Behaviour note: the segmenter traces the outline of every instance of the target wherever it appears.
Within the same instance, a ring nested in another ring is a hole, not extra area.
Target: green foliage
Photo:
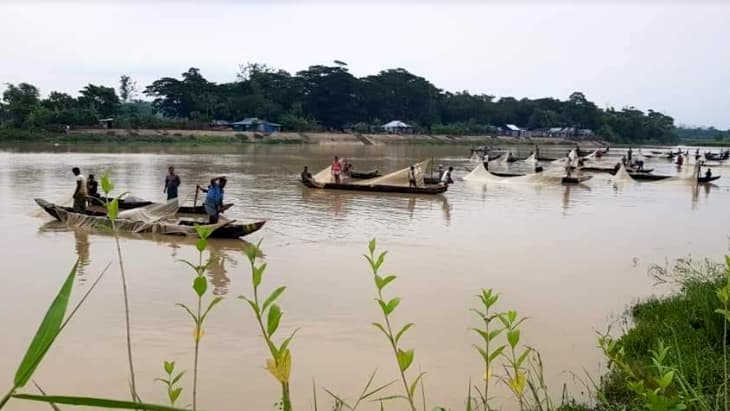
[[[78,260],[68,275],[64,283],[51,304],[34,337],[29,346],[27,351],[16,372],[14,380],[15,387],[22,388],[27,383],[60,332],[65,315],[77,270],[78,266]]]
[[[379,275],[379,270],[385,261],[386,251],[380,253],[376,253],[377,244],[375,239],[372,239],[368,245],[369,254],[364,255],[370,266],[372,273],[377,294],[376,301],[381,309],[384,319],[384,324],[377,323],[372,324],[382,332],[388,341],[393,351],[398,368],[400,376],[404,389],[404,394],[397,397],[407,400],[411,410],[416,411],[415,396],[415,390],[422,381],[422,373],[409,383],[406,373],[414,361],[415,353],[414,349],[405,349],[399,344],[401,337],[415,324],[411,323],[406,324],[396,333],[394,333],[392,323],[392,314],[398,306],[400,302],[400,298],[396,297],[386,301],[383,294],[388,285],[397,278],[393,275],[384,276]]]
[[[238,297],[248,303],[256,319],[263,338],[272,358],[266,360],[266,368],[275,379],[280,383],[282,392],[280,404],[282,411],[292,411],[292,405],[289,386],[289,381],[291,370],[291,353],[288,347],[296,333],[296,329],[278,345],[272,338],[279,327],[283,314],[281,308],[275,301],[285,292],[285,287],[278,287],[261,303],[259,292],[259,288],[262,283],[267,265],[264,263],[257,266],[256,261],[260,252],[260,243],[246,250],[245,254],[249,260],[251,271],[251,282],[254,296],[250,297],[242,295]]]
[[[229,83],[216,83],[208,81],[197,68],[191,67],[178,78],[164,77],[154,81],[144,89],[143,93],[154,100],[150,103],[135,99],[136,83],[126,75],[120,76],[119,99],[114,88],[90,84],[81,90],[78,99],[63,93],[52,92],[47,99],[41,100],[39,90],[30,84],[10,85],[4,94],[4,102],[0,111],[0,123],[7,127],[42,128],[50,130],[66,125],[79,126],[95,125],[100,118],[113,117],[115,126],[130,129],[146,128],[161,129],[206,129],[212,120],[240,120],[246,117],[255,117],[278,122],[288,131],[344,130],[348,129],[364,132],[382,131],[382,123],[397,119],[412,123],[415,131],[430,134],[463,135],[483,135],[495,133],[496,129],[510,123],[532,129],[567,127],[575,129],[591,129],[610,141],[633,143],[645,141],[671,143],[678,140],[672,117],[650,110],[645,113],[632,107],[600,109],[581,92],[574,92],[563,101],[554,98],[520,99],[505,97],[498,99],[486,94],[474,95],[466,91],[453,93],[442,91],[426,79],[401,68],[383,70],[376,74],[358,78],[351,74],[346,65],[315,65],[294,74],[257,64],[241,66],[237,81]]]
[[[166,378],[158,378],[155,380],[165,384],[169,401],[173,407],[184,389],[177,386],[177,385],[185,373],[185,370],[175,374],[175,362],[163,361],[163,368],[166,374]]]
[[[93,407],[109,409],[123,409],[153,411],[185,411],[185,409],[171,407],[137,402],[124,401],[100,398],[88,397],[40,395],[17,394],[12,397],[19,399],[49,403],[89,407]]]

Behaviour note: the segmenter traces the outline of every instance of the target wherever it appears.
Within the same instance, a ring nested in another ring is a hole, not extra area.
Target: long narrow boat
[[[321,184],[317,184],[311,181],[301,181],[304,185],[310,188],[340,190],[355,191],[378,192],[396,193],[419,194],[439,194],[447,191],[447,185],[427,185],[424,187],[411,187],[388,185],[366,185],[327,183]]]
[[[632,177],[631,178],[637,181],[659,181],[667,179],[671,177],[672,176],[663,175],[659,175],[640,173],[631,173],[631,172],[628,174]]]
[[[580,170],[586,172],[599,172],[608,173],[614,175],[617,170],[613,167],[581,167]],[[642,173],[646,174],[650,173],[654,171],[654,169],[627,169],[627,172],[632,173]]]
[[[698,184],[702,184],[707,183],[718,180],[722,176],[712,176],[710,177],[698,177]]]
[[[204,225],[206,224],[190,219],[176,219],[173,221],[162,221],[145,224],[141,224],[142,227],[134,232],[149,232],[170,235],[178,235],[197,236],[194,225],[199,224]],[[67,222],[70,216],[82,216],[90,218],[94,225],[99,226],[110,226],[110,221],[108,218],[92,214],[82,214],[74,212],[72,208],[59,206],[41,199],[35,199],[35,201],[44,211],[57,220],[63,222]],[[216,227],[211,226],[214,230],[210,238],[239,238],[245,236],[261,229],[265,223],[263,220],[247,224],[236,223],[234,219],[229,222]],[[121,227],[126,223],[134,224],[134,221],[120,220],[116,220]]]
[[[578,184],[588,180],[593,177],[589,175],[583,175],[585,176],[569,177],[562,177],[561,182],[563,184]],[[506,173],[502,172],[494,172],[488,170],[489,173],[495,176],[504,178],[519,177],[526,176],[527,174]]]

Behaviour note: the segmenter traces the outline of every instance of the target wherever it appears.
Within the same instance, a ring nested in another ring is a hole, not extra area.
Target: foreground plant
[[[519,401],[520,409],[525,409],[526,403],[524,393],[527,384],[528,374],[528,369],[526,362],[531,351],[528,347],[522,348],[521,353],[519,350],[521,331],[519,327],[526,318],[518,319],[518,315],[516,311],[509,311],[498,316],[504,326],[509,349],[505,354],[503,351],[502,355],[506,362],[505,368],[506,372],[506,384]]]
[[[247,297],[242,294],[239,298],[245,300],[250,306],[261,331],[263,338],[272,358],[266,360],[266,368],[281,385],[281,407],[283,411],[292,411],[292,405],[289,382],[291,369],[291,353],[288,347],[295,334],[296,330],[278,345],[273,340],[274,335],[278,329],[283,314],[280,307],[275,301],[285,292],[286,286],[278,287],[267,297],[261,302],[259,290],[267,264],[256,265],[256,261],[260,251],[260,243],[247,249],[246,254],[249,260],[251,269],[251,279],[253,291],[253,297]],[[266,323],[263,322],[266,317]]]
[[[410,407],[411,411],[416,411],[414,396],[419,383],[425,374],[422,372],[410,383],[407,377],[406,372],[412,364],[414,359],[414,349],[404,349],[399,343],[406,331],[414,325],[413,323],[407,323],[397,332],[393,331],[391,316],[400,303],[400,298],[395,297],[387,301],[384,296],[383,291],[390,283],[396,279],[396,276],[392,275],[383,276],[379,275],[380,268],[384,262],[387,251],[382,252],[376,256],[376,241],[374,239],[369,242],[369,255],[365,255],[371,269],[377,293],[376,301],[380,307],[383,314],[384,323],[376,322],[372,324],[381,331],[386,337],[393,351],[398,367],[401,380],[406,394],[402,397],[406,399]]]
[[[495,320],[499,320],[501,314],[492,312],[492,308],[499,298],[498,294],[494,293],[492,289],[482,289],[481,293],[478,297],[481,303],[481,309],[473,309],[471,310],[479,316],[483,323],[483,328],[472,328],[483,339],[483,346],[473,345],[481,356],[484,363],[484,383],[482,388],[476,387],[480,402],[483,410],[487,411],[491,409],[489,405],[489,387],[492,376],[492,368],[495,361],[502,353],[507,346],[503,344],[495,347],[495,341],[503,332],[506,329],[502,327],[494,327]]]
[[[115,188],[110,179],[110,175],[107,169],[102,176],[101,181],[102,191],[104,192],[107,215],[110,221],[112,232],[115,242],[122,283],[125,314],[125,321],[126,339],[128,362],[130,377],[130,389],[133,400],[138,401],[139,397],[137,395],[133,356],[132,350],[131,323],[128,294],[126,276],[116,221],[119,210],[119,200],[125,193],[121,194],[110,201],[108,200],[110,192]]]
[[[724,410],[728,411],[728,384],[730,383],[728,371],[727,347],[728,331],[728,322],[730,322],[730,256],[726,256],[726,269],[724,283],[716,292],[717,296],[723,306],[715,311],[724,317],[723,328],[723,372],[724,382],[723,386],[724,400]]]
[[[193,402],[193,410],[197,410],[197,399],[198,369],[200,342],[204,333],[203,325],[209,313],[216,305],[222,301],[222,297],[216,297],[211,300],[203,312],[203,299],[208,287],[208,281],[205,274],[208,264],[203,264],[203,253],[209,243],[207,241],[214,230],[196,224],[195,229],[199,237],[196,243],[196,247],[198,251],[198,263],[194,264],[188,261],[183,260],[183,262],[191,267],[196,274],[193,281],[192,287],[196,296],[196,309],[192,310],[186,304],[178,303],[177,305],[183,308],[190,316],[194,323],[193,333],[194,345],[193,390],[192,388]]]
[[[186,371],[182,371],[176,374],[175,373],[175,361],[163,361],[163,368],[166,374],[166,378],[157,378],[156,380],[166,385],[167,392],[168,398],[173,407],[182,392],[183,388],[181,387],[177,387],[176,385],[183,376]]]

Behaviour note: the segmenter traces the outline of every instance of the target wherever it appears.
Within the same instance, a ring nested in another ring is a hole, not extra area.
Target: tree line
[[[601,109],[581,92],[574,92],[565,100],[553,98],[521,99],[441,90],[426,79],[400,68],[384,70],[377,74],[358,78],[350,73],[345,63],[337,61],[332,66],[315,65],[294,74],[259,64],[248,64],[240,68],[235,81],[224,83],[209,82],[197,68],[191,68],[179,77],[162,77],[141,90],[129,76],[121,76],[118,88],[90,84],[79,91],[78,97],[55,91],[42,99],[38,88],[28,83],[8,84],[0,104],[0,126],[8,128],[36,128],[56,130],[66,126],[93,126],[102,118],[113,117],[117,126],[127,128],[204,128],[214,120],[236,121],[248,117],[256,117],[281,124],[283,130],[299,131],[352,129],[367,132],[391,120],[402,120],[413,126],[416,132],[440,134],[488,134],[507,124],[514,124],[527,129],[567,128],[573,130],[589,129],[602,138],[617,142],[674,142],[677,136],[673,118],[652,110],[645,112],[632,107]]]

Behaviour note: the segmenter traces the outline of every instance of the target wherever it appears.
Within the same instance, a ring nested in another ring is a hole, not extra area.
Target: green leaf
[[[259,314],[259,308],[255,301],[251,300],[246,297],[242,295],[238,297],[238,298],[246,301],[251,307],[254,312],[254,313]]]
[[[413,323],[409,323],[405,325],[404,325],[398,333],[396,334],[395,339],[396,343],[397,343],[404,333],[415,324]]]
[[[295,329],[290,336],[283,341],[278,350],[278,352],[285,352],[288,348],[289,345],[291,341],[299,329]]]
[[[118,198],[114,198],[112,201],[107,204],[107,215],[110,219],[115,220],[117,219],[119,211],[119,202]]]
[[[491,363],[500,355],[501,355],[504,350],[507,347],[503,345],[494,350],[492,352],[488,357],[488,362]]]
[[[169,396],[171,402],[174,406],[174,404],[179,397],[183,389],[184,388],[179,387],[170,391]]]
[[[389,301],[386,305],[384,312],[388,315],[393,312],[400,302],[400,299],[397,297],[395,297]]]
[[[207,289],[207,278],[204,276],[196,276],[195,280],[194,278],[193,288],[198,296],[201,297],[204,295]]]
[[[507,313],[507,317],[510,323],[514,323],[517,317],[517,312],[515,311],[508,311]]]
[[[338,403],[342,405],[348,409],[352,410],[352,406],[350,405],[343,399],[324,387],[322,387],[323,390],[335,399],[336,403]]]
[[[199,238],[196,242],[196,248],[199,252],[203,252],[207,247],[208,242],[207,239],[203,238]]]
[[[178,375],[174,377],[170,384],[171,385],[175,385],[184,375],[186,371],[183,371],[178,374]]]
[[[268,264],[264,263],[257,267],[255,266],[253,267],[252,278],[254,288],[258,288],[262,280],[262,277],[267,265]]]
[[[163,363],[164,369],[167,374],[172,374],[174,370],[174,361],[172,362],[164,361]]]
[[[375,322],[371,324],[379,329],[389,340],[390,338],[390,337],[383,325],[379,323]]]
[[[412,363],[414,358],[414,350],[412,349],[405,351],[399,349],[397,353],[397,358],[400,370],[402,372],[406,371]]]
[[[160,405],[136,402],[115,400],[110,399],[87,397],[63,396],[44,396],[24,394],[15,394],[12,398],[51,403],[112,409],[124,409],[154,411],[188,411],[183,409]]]
[[[201,239],[205,240],[209,238],[212,233],[213,233],[214,229],[200,225],[197,224],[193,226],[195,230],[198,235],[199,239]]]
[[[716,309],[715,312],[716,313],[723,315],[726,319],[730,320],[730,312],[729,310],[721,309]]]
[[[79,262],[77,261],[73,266],[65,281],[47,311],[16,372],[14,379],[14,385],[19,388],[25,386],[60,332],[67,308]]]
[[[158,381],[167,385],[170,385],[170,381],[166,379],[160,378],[155,378],[154,381]]]
[[[282,286],[273,291],[269,296],[270,297],[267,297],[262,306],[262,311],[266,311],[269,305],[270,305],[275,302],[280,295],[285,291],[286,287],[287,286]]]
[[[282,314],[280,307],[276,304],[272,304],[268,312],[267,321],[267,331],[269,338],[273,335],[278,328],[279,324]]]
[[[509,330],[507,333],[507,338],[508,342],[510,345],[510,347],[514,349],[518,344],[520,339],[520,332],[519,328],[514,330]]]
[[[105,170],[101,178],[101,182],[102,190],[106,194],[110,193],[114,188],[114,186],[111,181],[110,178],[110,174],[109,170]]]
[[[525,349],[525,350],[520,356],[517,360],[517,367],[520,367],[522,364],[527,358],[527,357],[531,351],[529,350],[531,349]]]
[[[662,389],[666,389],[672,382],[674,375],[674,371],[670,370],[662,376],[660,380],[659,379],[659,384]]]
[[[175,304],[181,307],[186,310],[186,312],[190,315],[193,320],[193,321],[197,323],[198,320],[197,317],[190,308],[185,305],[181,303],[179,303]]]
[[[416,388],[417,388],[418,384],[421,380],[425,374],[425,372],[422,372],[418,374],[418,375],[411,384],[409,388],[409,393],[411,398],[414,396]]]
[[[488,356],[487,352],[483,348],[473,344],[473,346],[480,354],[486,363]]]
[[[215,306],[223,300],[223,297],[215,297],[209,304],[205,311],[204,312],[201,317],[201,322],[205,319],[213,307]]]
[[[387,255],[387,251],[383,251],[379,256],[377,260],[373,266],[373,270],[377,272],[382,264],[384,263],[385,256]]]
[[[376,248],[376,239],[373,238],[370,242],[369,241],[368,248],[370,253],[373,254]],[[730,266],[730,263],[727,264]]]
[[[396,276],[392,275],[387,276],[383,278],[377,275],[374,275],[375,279],[376,287],[380,290],[381,290],[391,282],[396,279]]]

